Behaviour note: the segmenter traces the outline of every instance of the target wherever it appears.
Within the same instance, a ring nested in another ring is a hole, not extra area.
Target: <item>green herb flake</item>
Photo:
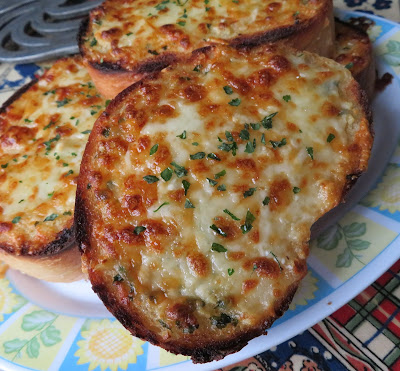
[[[169,3],[169,0],[165,0],[155,6],[154,8],[159,11],[164,10],[167,6],[165,5]]]
[[[92,47],[96,45],[97,45],[97,41],[96,38],[93,38],[90,43],[91,48]]]
[[[228,315],[224,313],[220,313],[222,314],[218,317],[219,316],[214,316],[210,317],[211,322],[213,326],[217,327],[218,329],[222,329],[226,327],[227,325],[231,323],[235,326],[238,324],[238,320],[234,318],[232,318]]]
[[[168,167],[162,171],[160,175],[163,180],[167,182],[168,181],[170,180],[173,174],[173,172],[171,168]]]
[[[218,179],[226,175],[226,170],[223,170],[214,175],[214,178],[217,179]]]
[[[275,149],[279,147],[281,147],[287,144],[286,138],[284,138],[280,141],[274,141],[270,140],[270,142],[273,148]]]
[[[57,105],[57,108],[63,107],[64,106],[71,102],[71,99],[65,98],[64,99],[60,101],[56,101]]]
[[[286,102],[292,101],[291,100],[291,96],[289,95],[285,95],[281,98]]]
[[[72,214],[72,212],[71,211],[67,211],[62,214],[65,216],[71,216]]]
[[[148,49],[148,53],[153,55],[157,55],[156,56],[160,54],[155,50]]]
[[[250,125],[253,130],[259,130],[261,126],[261,124],[259,123],[251,123]]]
[[[124,281],[123,277],[119,274],[116,274],[113,278],[113,282],[120,282]]]
[[[159,147],[158,143],[157,145],[156,143],[155,146],[154,144],[150,150],[150,156],[154,155],[157,151]]]
[[[233,94],[233,89],[229,86],[224,86],[223,89],[224,90],[226,94],[230,95]]]
[[[183,27],[186,25],[186,21],[179,21],[175,24],[177,24]]]
[[[223,183],[221,186],[220,184],[217,188],[218,191],[226,191],[226,187]]]
[[[187,169],[186,169],[182,166],[181,166],[174,162],[169,163],[175,168],[174,171],[178,178],[180,178],[187,175]]]
[[[134,33],[130,32],[126,34],[126,36],[130,36]]]
[[[25,201],[26,200],[22,199],[17,203],[21,203]]]
[[[45,222],[50,221],[54,221],[58,216],[59,215],[54,213],[46,217],[43,221]]]
[[[159,178],[157,176],[151,175],[147,175],[142,178],[149,184],[155,183],[155,182],[159,181]]]
[[[106,100],[105,103],[105,107],[108,107],[109,103],[110,105],[111,100]]]
[[[246,215],[245,224],[240,227],[242,231],[243,235],[244,234],[248,233],[253,227],[252,224],[255,220],[257,218],[248,210]]]
[[[78,155],[74,152],[72,152],[71,155],[76,157]]]
[[[264,117],[261,121],[261,125],[268,130],[272,128],[272,121],[273,117],[274,117],[279,113],[277,112],[276,112]]]
[[[73,170],[69,170],[65,175],[65,177],[66,177],[73,174],[74,173]]]
[[[228,270],[227,271],[229,276],[232,276],[234,274],[235,270],[232,268],[228,268]]]
[[[64,166],[62,167],[65,167],[70,166],[68,165],[70,164],[66,163],[61,164]]]
[[[277,263],[279,267],[280,271],[281,271],[283,270],[281,265],[276,255],[271,251],[269,252],[273,257],[274,259]]]
[[[6,169],[8,167],[8,163],[4,164],[3,165],[2,163],[1,168]]]
[[[12,221],[13,224],[16,224],[20,221],[21,217],[22,216],[17,216],[13,218]]]
[[[134,228],[134,232],[137,236],[138,235],[146,230],[146,227],[142,226],[137,226]]]
[[[350,69],[354,67],[354,63],[352,62],[351,62],[345,65],[346,70],[347,69]]]
[[[46,147],[46,151],[50,151],[51,149],[51,143],[55,142],[59,140],[60,140],[61,137],[58,133],[53,139],[52,137],[49,141],[45,141],[44,144]]]
[[[298,187],[294,187],[293,189],[293,193],[296,194],[300,192],[302,190]]]
[[[186,196],[191,184],[187,180],[183,180],[182,183],[184,190],[185,194],[184,192],[185,196]]]
[[[224,209],[223,212],[229,215],[233,220],[238,221],[241,219],[239,218],[232,213],[227,209]]]
[[[249,188],[248,190],[243,193],[244,198],[250,197],[251,196],[256,192],[257,188]]]
[[[242,129],[239,135],[240,138],[244,140],[248,140],[250,139],[250,135],[249,131],[244,129],[243,131]]]
[[[197,160],[205,158],[206,155],[205,152],[197,152],[196,154],[190,155],[190,159],[193,160]]]
[[[182,134],[175,136],[181,138],[182,139],[186,139],[187,135],[186,131],[185,129],[182,133]]]
[[[217,161],[221,161],[221,159],[214,153],[210,153],[206,156],[209,158]]]
[[[228,250],[222,245],[217,243],[213,243],[211,249],[213,251],[221,253],[222,252],[227,252]]]
[[[314,160],[313,151],[313,147],[306,147],[307,152],[311,159]]]
[[[186,209],[191,208],[195,208],[195,207],[189,199],[186,199],[184,207]]]
[[[50,94],[55,94],[56,90],[57,89],[52,89],[54,90],[47,91],[44,93],[42,94],[46,96]]]
[[[265,134],[263,133],[261,137],[261,143],[265,145],[266,143]]]
[[[263,203],[264,206],[268,205],[270,201],[270,197],[266,196],[268,197],[265,197],[265,198],[262,203]]]
[[[86,130],[80,133],[84,134],[90,134],[91,132],[91,130]]]
[[[234,139],[231,132],[227,131],[225,131],[225,135],[227,140],[230,142],[234,142]]]
[[[48,129],[56,123],[57,122],[50,121],[49,124],[43,127],[43,130],[47,130]]]
[[[200,144],[197,142],[193,142],[192,144],[193,146],[197,146]]]
[[[163,206],[168,205],[169,205],[169,202],[165,202],[163,203],[155,210],[152,212],[158,212]]]
[[[24,121],[28,123],[31,123],[33,121],[27,118],[25,118]]]
[[[210,229],[211,229],[218,234],[224,237],[227,237],[227,235],[222,229],[218,227],[214,224],[213,223],[210,227]]]
[[[296,18],[300,13],[301,12],[297,11],[293,14],[293,18],[294,16]]]
[[[241,104],[241,100],[240,98],[237,98],[233,99],[229,102],[228,103],[229,105],[234,106],[235,106],[235,107],[240,105]]]
[[[110,133],[110,131],[111,129],[107,127],[106,129],[105,127],[102,131],[102,135],[107,138],[109,137]]]
[[[327,138],[327,142],[329,143],[333,141],[334,138],[335,140],[335,135],[331,133],[330,133]]]
[[[254,152],[256,147],[256,143],[255,140],[252,142],[247,142],[246,147],[244,152],[247,153],[252,153]]]
[[[202,65],[200,64],[198,65],[196,65],[193,70],[193,71],[197,72],[201,72],[200,71],[202,67]]]
[[[211,186],[213,187],[218,184],[218,182],[212,179],[208,178],[207,179],[208,181]]]

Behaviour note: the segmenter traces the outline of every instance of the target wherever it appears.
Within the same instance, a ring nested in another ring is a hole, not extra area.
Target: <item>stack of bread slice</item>
[[[175,353],[190,355],[194,362],[210,362],[240,349],[251,339],[263,333],[286,310],[306,270],[311,224],[342,201],[349,188],[366,168],[372,144],[371,117],[366,94],[352,76],[351,71],[369,93],[375,75],[370,43],[365,35],[333,20],[331,0],[273,2],[172,0],[156,2],[149,0],[107,0],[83,23],[79,40],[82,57],[63,59],[4,105],[0,117],[1,204],[0,247],[2,256],[13,267],[38,278],[56,281],[80,279],[81,265],[77,243],[81,249],[83,266],[95,290],[108,308],[132,334]]]

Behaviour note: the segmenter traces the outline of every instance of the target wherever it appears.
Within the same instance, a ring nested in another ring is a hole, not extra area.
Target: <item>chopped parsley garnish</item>
[[[193,146],[197,146],[200,144],[197,142],[193,142],[192,144]]]
[[[214,175],[214,178],[217,179],[218,179],[224,176],[225,174],[226,176],[226,170],[223,170]]]
[[[198,65],[196,65],[193,70],[193,71],[197,72],[201,72],[200,71],[202,67],[202,65],[200,64]]]
[[[91,132],[91,130],[86,130],[80,133],[84,134],[90,134]]]
[[[65,175],[65,177],[66,177],[73,174],[74,173],[73,170],[69,170]]]
[[[234,274],[235,270],[232,268],[228,268],[227,272],[228,270],[228,275],[231,276]]]
[[[155,210],[152,212],[156,212],[160,210],[163,206],[168,205],[169,205],[169,202],[165,202],[163,203]]]
[[[228,103],[229,105],[234,106],[239,106],[241,102],[241,99],[240,98],[237,98],[233,99],[229,102]]]
[[[170,330],[171,329],[163,320],[159,319],[158,320],[158,321],[162,327],[166,328]]]
[[[116,274],[113,278],[113,282],[122,282],[124,280],[121,276],[120,274]]]
[[[272,118],[278,114],[278,112],[276,112],[264,117],[261,121],[261,125],[268,130],[272,128]]]
[[[97,41],[96,38],[93,38],[90,43],[91,48],[92,47],[96,45],[97,45]]]
[[[281,272],[283,270],[281,265],[276,255],[271,251],[270,250],[270,254],[274,257],[274,259],[277,263],[280,269]]]
[[[354,64],[355,63],[351,62],[345,65],[346,70],[347,69],[349,69],[353,68]]]
[[[67,211],[62,214],[65,216],[71,216],[72,214],[72,212],[71,211]]]
[[[261,126],[261,124],[259,123],[250,123],[251,128],[254,130],[259,130]]]
[[[331,133],[330,133],[327,138],[327,142],[330,143],[334,138],[335,140],[335,135]]]
[[[234,139],[231,133],[232,132],[226,131],[225,130],[225,135],[227,140],[230,142],[234,142]]]
[[[57,122],[54,122],[51,120],[48,125],[44,126],[43,129],[43,130],[47,130],[48,129],[56,123]]]
[[[302,190],[298,187],[294,187],[293,189],[293,193],[295,193],[296,194],[300,192]]]
[[[246,198],[252,196],[255,192],[257,188],[251,188],[249,189],[243,193],[244,198]]]
[[[229,215],[233,220],[237,221],[241,220],[237,217],[227,209],[224,209],[223,212]]]
[[[186,199],[184,207],[185,209],[190,208],[195,208],[195,207],[189,199]]]
[[[221,186],[220,184],[217,188],[218,191],[226,191],[226,187],[223,183]]]
[[[281,98],[286,102],[289,102],[291,100],[291,96],[289,95],[285,95]]]
[[[165,0],[155,6],[154,8],[159,11],[164,10],[166,8],[166,4],[170,3],[169,2],[169,0]]]
[[[51,143],[58,141],[61,137],[58,133],[56,136],[48,141],[45,141],[44,144],[46,147],[46,151],[52,150],[51,149]]]
[[[57,105],[57,108],[63,107],[64,106],[70,102],[71,102],[71,99],[65,98],[64,99],[60,101],[56,101]]]
[[[228,250],[222,245],[217,243],[213,243],[211,249],[212,251],[221,252],[227,252]]]
[[[297,11],[293,14],[293,17],[297,17],[300,13],[301,12]]]
[[[212,187],[213,187],[218,184],[218,182],[212,179],[208,178],[207,179],[208,181]]]
[[[232,151],[232,155],[235,156],[236,156],[236,151],[238,148],[236,142],[229,143],[223,142],[222,144],[218,146],[218,148],[226,152],[228,152]]]
[[[126,36],[130,36],[134,33],[130,32],[126,34]]]
[[[21,203],[24,202],[24,199],[22,199],[17,203]]]
[[[248,209],[245,220],[245,224],[240,227],[242,231],[243,234],[245,234],[249,232],[252,228],[252,224],[255,220],[256,218]]]
[[[173,174],[173,172],[171,168],[168,167],[162,171],[160,175],[163,180],[167,182],[168,181],[170,180]]]
[[[222,229],[218,227],[214,224],[213,224],[209,227],[218,234],[224,237],[227,237],[227,235]]]
[[[20,221],[21,217],[22,216],[17,216],[13,218],[12,223],[15,224],[16,224]]]
[[[24,121],[28,123],[31,123],[33,121],[27,118],[25,118]]]
[[[185,194],[185,196],[186,196],[191,184],[187,180],[183,180],[182,182]]]
[[[177,24],[183,27],[184,26],[186,25],[186,21],[179,21],[175,24]]]
[[[157,176],[151,175],[147,175],[142,178],[149,184],[155,183],[155,182],[159,181],[159,178]]]
[[[314,159],[313,154],[313,147],[306,147],[307,152],[310,157],[312,160]]]
[[[54,213],[46,217],[43,221],[45,222],[50,221],[54,221],[58,216],[59,215]]]
[[[272,146],[274,149],[280,147],[281,147],[287,144],[286,138],[284,138],[280,141],[274,141],[270,140],[270,142]]]
[[[270,201],[270,197],[266,196],[268,197],[265,197],[265,198],[262,203],[263,203],[264,206],[268,205]]]
[[[221,159],[214,153],[210,153],[206,156],[209,158],[214,160],[221,161]]]
[[[150,156],[156,153],[158,149],[159,145],[157,144],[155,144],[150,150]]]
[[[71,154],[72,156],[76,156],[78,155],[74,152],[72,152]]]
[[[248,140],[250,139],[250,135],[249,131],[244,129],[243,131],[242,129],[239,135],[240,138],[244,140]]]
[[[174,166],[175,170],[174,171],[178,178],[180,178],[187,175],[187,171],[184,167],[179,165],[174,162],[169,163],[173,166]]]
[[[6,169],[8,167],[8,163],[4,164],[3,165],[2,163],[1,168]]]
[[[92,116],[98,113],[99,112],[95,110],[91,110],[90,112],[91,116]]]
[[[108,136],[109,138],[110,130],[112,129],[108,128],[104,128],[102,131],[102,135],[107,138]]]
[[[253,153],[255,151],[256,145],[256,139],[254,139],[253,142],[247,142],[246,147],[244,152],[249,153]]]
[[[48,193],[48,197],[52,197],[54,194],[54,190],[52,193]]]
[[[190,159],[193,160],[197,160],[202,159],[206,156],[205,152],[197,152],[196,154],[190,155]]]
[[[185,129],[182,133],[182,134],[175,136],[181,138],[182,139],[186,139],[187,135],[186,131]]]
[[[218,328],[218,329],[222,329],[226,327],[227,325],[231,323],[235,326],[237,325],[238,321],[237,319],[232,318],[228,315],[224,313],[220,313],[222,314],[218,317],[219,316],[213,316],[210,318],[212,325]]]
[[[146,230],[146,227],[142,226],[137,226],[134,228],[134,232],[137,236],[138,235]]]
[[[224,86],[223,88],[226,94],[230,95],[233,94],[233,89],[229,86]]]
[[[55,94],[56,90],[57,89],[52,89],[54,90],[50,90],[42,94],[46,96],[50,94]]]
[[[261,143],[265,145],[266,143],[265,136],[264,132],[261,137]]]
[[[159,53],[155,50],[148,49],[148,53],[154,55],[159,55]]]
[[[110,105],[111,100],[106,100],[105,103],[105,107],[108,107],[109,103]]]

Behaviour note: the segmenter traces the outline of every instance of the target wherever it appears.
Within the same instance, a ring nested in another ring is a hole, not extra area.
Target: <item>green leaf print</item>
[[[48,323],[53,321],[56,317],[56,315],[52,313],[47,311],[42,310],[40,311],[35,311],[31,313],[24,316],[22,326],[21,326],[24,331],[28,331],[39,330],[43,329]]]
[[[3,345],[5,353],[10,354],[8,353],[18,352],[26,345],[28,341],[26,340],[21,340],[17,338],[10,341],[5,342]]]
[[[330,227],[322,234],[318,237],[317,242],[317,246],[325,250],[331,250],[337,247],[339,242],[342,238],[342,235],[340,231],[339,232],[338,224],[335,224]]]
[[[400,41],[391,40],[386,44],[387,52],[383,54],[383,57],[386,62],[390,65],[395,66],[400,66]]]
[[[48,326],[45,330],[41,332],[40,337],[42,341],[43,344],[48,347],[54,345],[62,340],[60,336],[61,332],[52,325]]]
[[[36,358],[39,356],[40,344],[36,337],[34,337],[28,342],[26,350],[29,357],[30,358]]]
[[[317,240],[317,247],[326,250],[332,250],[340,246],[344,247],[343,252],[337,256],[336,267],[342,268],[346,268],[350,267],[354,259],[355,259],[364,266],[365,264],[361,259],[362,255],[357,254],[356,251],[367,250],[371,243],[367,241],[357,238],[365,235],[367,230],[366,223],[353,222],[351,224],[343,226],[336,224],[328,228]]]

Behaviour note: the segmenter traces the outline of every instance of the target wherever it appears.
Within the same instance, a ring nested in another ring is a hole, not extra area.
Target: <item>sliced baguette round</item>
[[[284,313],[307,270],[306,261],[311,226],[321,216],[340,203],[350,186],[367,167],[372,141],[370,116],[365,95],[349,71],[334,61],[309,53],[271,45],[242,50],[215,44],[193,52],[191,56],[136,83],[120,93],[96,122],[83,157],[77,190],[75,224],[83,261],[93,288],[107,307],[132,334],[173,352],[191,356],[194,362],[209,362],[241,349],[250,339],[265,333],[274,321]]]
[[[106,0],[102,5],[91,11],[89,19],[82,25],[79,40],[81,53],[94,82],[104,96],[112,99],[118,93],[147,74],[165,67],[184,54],[213,43],[229,44],[237,47],[258,45],[270,42],[282,41],[287,45],[317,53],[321,55],[331,57],[334,49],[334,29],[332,0],[290,0],[283,2],[257,0],[252,2],[225,0],[216,2],[212,0],[204,2],[203,0],[177,1],[167,0],[156,2],[152,0]]]
[[[105,101],[97,92],[80,58],[64,58],[57,62],[37,80],[22,88],[3,105],[0,114],[0,251],[0,258],[12,267],[40,279],[63,282],[76,280],[82,278],[81,264],[75,239],[73,224],[76,184],[82,155],[91,129],[96,119],[105,106]]]
[[[335,31],[336,35],[335,44],[335,51],[334,60],[340,63],[350,70],[354,77],[365,91],[370,99],[373,98],[375,87],[376,73],[375,60],[373,54],[372,45],[367,33],[362,30],[362,29],[345,22],[335,19]]]

